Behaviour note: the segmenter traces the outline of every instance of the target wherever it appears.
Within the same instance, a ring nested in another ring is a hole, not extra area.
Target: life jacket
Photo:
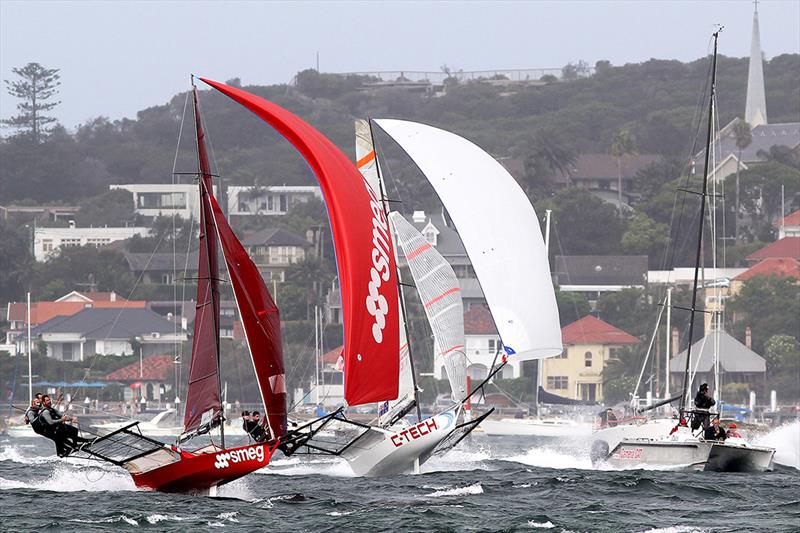
[[[51,406],[50,408],[42,407],[37,418],[43,429],[43,434],[47,436],[52,437],[56,432],[59,426],[59,423],[51,425],[46,423],[41,418],[45,411],[49,411],[51,419],[55,421],[60,420],[62,416],[55,408]]]
[[[46,430],[44,422],[40,419],[41,409],[29,408],[26,412],[26,417],[31,427],[35,433],[40,435],[44,435]]]

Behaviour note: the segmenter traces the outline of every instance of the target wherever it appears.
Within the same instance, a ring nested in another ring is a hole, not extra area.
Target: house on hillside
[[[777,221],[774,225],[778,230],[778,240],[782,239],[786,237],[800,237],[800,209],[794,212]]]
[[[488,307],[484,305],[472,305],[464,314],[465,342],[465,351],[468,363],[467,375],[476,383],[485,379],[493,366],[501,363],[504,353],[503,346]],[[523,373],[522,362],[512,358],[497,377],[501,379],[508,379],[522,377]],[[448,379],[444,367],[434,368],[434,378],[439,379]]]
[[[603,371],[608,361],[615,358],[619,349],[638,344],[640,340],[602,320],[590,315],[585,317],[562,328],[562,341],[565,349],[560,356],[545,359],[543,363],[543,373],[541,383],[546,392],[576,400],[603,402],[604,397],[603,388]]]
[[[281,282],[285,281],[285,273],[287,268],[296,263],[301,262],[306,258],[307,252],[311,245],[309,241],[287,230],[279,228],[268,228],[246,234],[242,237],[241,242],[258,268],[267,283],[274,281]]]
[[[54,301],[41,301],[31,302],[30,319],[31,329],[56,317],[68,317],[88,308],[106,308],[113,309],[130,308],[144,308],[147,302],[128,300],[121,297],[114,292],[83,292],[73,291]],[[5,330],[6,338],[6,344],[14,344],[16,353],[27,353],[27,302],[11,302],[7,304],[6,317],[9,327]]]
[[[139,279],[141,284],[148,285],[158,285],[171,288],[173,284],[183,279],[192,279],[197,277],[199,255],[196,249],[187,254],[179,252],[175,253],[147,253],[123,252],[124,257],[129,269],[136,279]]]
[[[34,257],[36,261],[43,262],[57,254],[59,250],[70,247],[87,246],[98,248],[106,246],[112,243],[128,239],[136,235],[143,237],[149,236],[151,229],[144,227],[76,227],[75,222],[70,220],[68,227],[36,227],[34,234]]]
[[[732,294],[735,295],[739,293],[744,283],[758,276],[770,276],[788,278],[794,278],[796,283],[800,283],[800,261],[792,257],[771,257],[764,259],[737,276],[732,280],[731,289]]]
[[[617,158],[609,154],[582,154],[577,157],[575,164],[570,168],[569,179],[574,186],[584,188],[605,201],[617,205],[619,201],[618,189],[620,173],[622,180],[622,200],[624,204],[629,204],[639,196],[632,192],[635,175],[640,171],[661,159],[661,156],[645,154],[626,154],[619,159],[619,167]]]
[[[199,216],[200,203],[199,186],[193,183],[187,184],[175,184],[160,183],[156,184],[127,184],[109,185],[110,190],[128,190],[132,196],[132,202],[136,213],[143,216],[152,218],[160,216],[178,216],[188,220]],[[217,191],[216,184],[213,188],[215,195]]]
[[[173,355],[152,355],[141,360],[116,370],[102,377],[101,381],[114,382],[126,385],[124,392],[124,401],[139,400],[143,398],[148,402],[168,403],[174,399],[174,394],[169,394],[173,389],[171,376],[173,376],[176,363]]]
[[[556,255],[555,259],[553,275],[554,282],[562,292],[575,292],[583,294],[593,307],[601,294],[608,292],[617,292],[627,288],[644,288],[647,280],[648,266],[648,259],[647,255],[631,256],[566,256]]]
[[[228,215],[233,216],[279,215],[286,215],[294,205],[308,202],[312,197],[322,201],[322,194],[319,186],[289,186],[285,185],[277,186],[239,186],[231,185],[226,188],[228,208]]]
[[[147,309],[139,308],[86,308],[70,316],[57,316],[37,326],[32,332],[32,336],[45,344],[48,357],[64,361],[83,361],[94,354],[105,355],[130,355],[137,353],[147,356],[155,354],[172,353],[176,345],[187,340],[187,334],[167,319]]]
[[[693,381],[695,388],[704,383],[714,384],[714,357],[715,345],[718,349],[722,384],[743,383],[762,390],[766,379],[766,360],[755,352],[748,346],[740,342],[728,333],[724,331],[712,330],[709,334],[692,344],[692,357],[691,366],[693,370],[696,366],[696,374]],[[670,370],[672,390],[680,390],[683,384],[687,353],[685,350],[670,360]]]

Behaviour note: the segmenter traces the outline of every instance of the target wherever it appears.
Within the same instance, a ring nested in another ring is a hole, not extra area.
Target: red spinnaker
[[[196,88],[193,94],[199,169],[200,175],[199,185],[201,202],[200,217],[200,240],[195,322],[194,327],[191,362],[184,420],[184,431],[188,432],[217,420],[221,413],[221,399],[220,395],[218,349],[220,308],[219,299],[218,244],[209,198],[213,190],[210,166],[204,140],[204,132]]]
[[[325,136],[294,114],[264,99],[237,88],[202,78],[205,82],[247,108],[268,123],[293,144],[310,166],[319,181],[327,206],[332,228],[341,290],[344,327],[345,383],[345,398],[349,406],[395,399],[398,394],[399,360],[399,329],[398,288],[393,246],[388,224],[379,199],[352,162]]]
[[[287,418],[285,373],[282,353],[281,330],[279,311],[264,282],[258,269],[230,227],[215,198],[211,194],[210,199],[218,233],[245,333],[247,342],[266,412],[266,418],[273,438],[285,435],[287,426]]]

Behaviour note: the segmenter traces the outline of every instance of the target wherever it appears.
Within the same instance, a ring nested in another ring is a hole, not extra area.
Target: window
[[[61,247],[76,247],[81,246],[81,239],[79,238],[65,238],[61,240]]]
[[[566,390],[568,387],[568,376],[547,376],[547,386],[549,389],[560,390]]]
[[[238,208],[239,212],[246,212],[248,211],[248,207],[246,203],[242,201],[240,201],[238,205]]]
[[[99,248],[108,244],[111,242],[111,238],[87,238],[87,246],[92,246],[96,248]]]
[[[147,193],[139,193],[137,197],[137,207],[148,209],[186,209],[186,194],[182,192],[149,192]]]
[[[73,345],[70,343],[62,343],[62,360],[67,361],[73,361]]]
[[[501,351],[502,349],[502,342],[498,339],[489,339],[488,341],[489,349],[490,353],[496,353]]]
[[[437,244],[437,234],[433,229],[429,229],[431,230],[426,231],[424,236],[425,236],[426,241],[434,246],[438,245]]]
[[[284,213],[288,211],[288,199],[287,195],[283,194],[281,194],[279,198],[280,200],[280,204],[279,211]]]
[[[48,253],[53,251],[53,243],[52,239],[43,239],[42,243],[43,251],[43,252]]]
[[[588,351],[585,354],[584,359],[585,363],[585,367],[592,367],[592,352]]]
[[[172,274],[168,273],[162,273],[160,278],[161,280],[161,284],[163,284],[167,285],[172,284]]]
[[[274,195],[269,195],[267,198],[267,210],[270,211],[274,211],[275,207],[275,199]]]

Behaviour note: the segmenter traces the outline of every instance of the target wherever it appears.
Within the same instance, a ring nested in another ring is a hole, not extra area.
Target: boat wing
[[[391,400],[398,396],[399,359],[399,313],[397,272],[388,222],[376,193],[345,154],[320,132],[292,113],[260,97],[215,81],[202,80],[247,108],[268,123],[293,144],[310,166],[319,181],[331,221],[342,299],[344,335],[345,385],[344,397],[349,406]]]
[[[479,280],[507,354],[519,360],[537,359],[559,355],[562,351],[561,335],[555,296],[539,221],[527,196],[514,179],[493,157],[471,142],[455,134],[423,124],[400,120],[380,119],[374,121],[408,154],[433,186],[456,226]]]
[[[339,455],[357,442],[361,442],[364,438],[368,438],[369,434],[380,431],[374,427],[344,418],[340,409],[335,412],[320,418],[311,421],[292,429],[281,441],[280,448],[287,456],[298,454],[329,455]]]
[[[142,435],[138,427],[139,422],[132,422],[108,434],[98,436],[91,442],[83,446],[77,454],[84,454],[120,466],[125,466],[126,464],[159,451],[168,449],[165,444],[155,439]]]

